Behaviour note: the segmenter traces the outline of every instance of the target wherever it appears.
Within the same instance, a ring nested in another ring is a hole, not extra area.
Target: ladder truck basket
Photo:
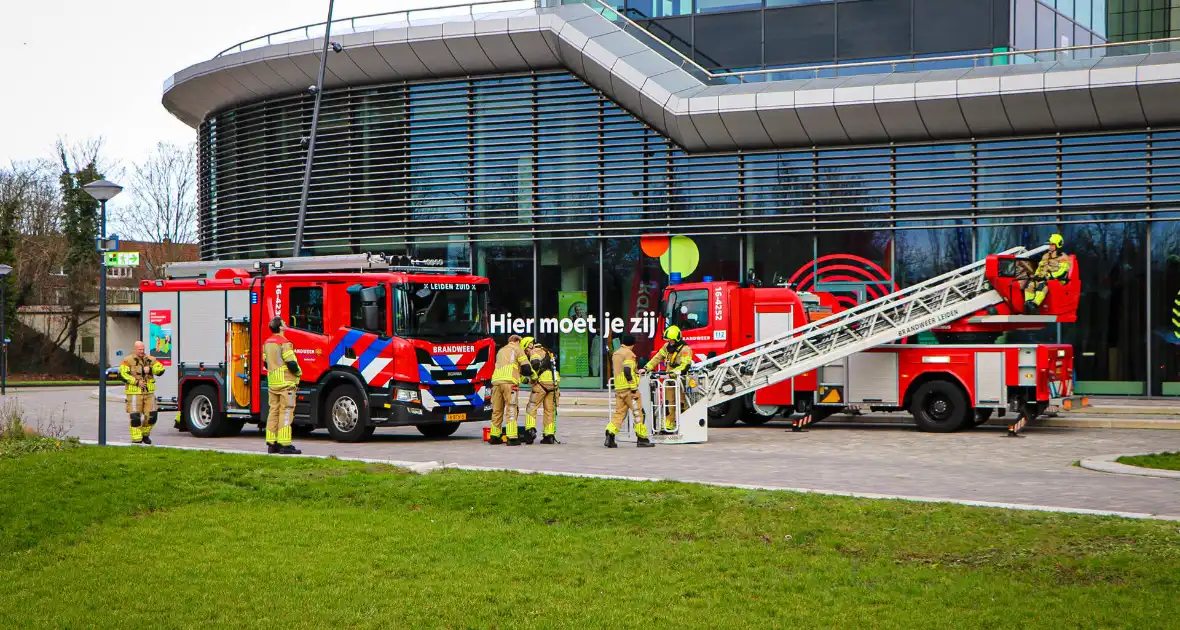
[[[643,410],[649,439],[654,443],[669,444],[702,443],[707,441],[707,422],[689,422],[682,418],[682,411],[688,407],[689,401],[687,390],[693,379],[686,376],[664,373],[647,373],[639,377],[640,406]],[[637,419],[628,411],[629,418],[620,429],[618,439],[625,441],[635,441],[634,423]],[[613,414],[616,402],[613,379],[609,382],[610,408]]]

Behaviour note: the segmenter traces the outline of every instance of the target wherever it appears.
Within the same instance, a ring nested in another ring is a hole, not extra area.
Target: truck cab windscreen
[[[453,339],[469,339],[487,336],[487,285],[444,282],[432,283],[406,283],[394,285],[395,307],[395,334],[404,337],[442,340]]]
[[[674,325],[683,330],[691,330],[704,327],[708,324],[709,293],[705,290],[683,290],[670,293],[665,310],[665,326]]]

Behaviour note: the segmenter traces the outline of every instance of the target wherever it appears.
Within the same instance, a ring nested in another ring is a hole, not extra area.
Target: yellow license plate
[[[465,413],[455,413],[453,414],[446,414],[446,421],[462,421],[466,420],[467,414]]]

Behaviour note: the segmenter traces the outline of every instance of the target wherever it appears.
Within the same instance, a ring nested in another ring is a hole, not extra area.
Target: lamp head
[[[124,188],[116,184],[105,179],[101,179],[87,184],[82,187],[87,193],[95,199],[104,202],[110,200],[122,191]]]

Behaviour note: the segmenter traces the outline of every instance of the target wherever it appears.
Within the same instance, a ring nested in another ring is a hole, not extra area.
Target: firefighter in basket
[[[1059,234],[1052,234],[1048,240],[1049,250],[1043,255],[1031,278],[1026,279],[1023,284],[1024,294],[1024,309],[1026,314],[1035,314],[1039,309],[1047,295],[1049,282],[1055,280],[1066,283],[1070,265],[1069,256],[1063,251],[1064,238]]]
[[[532,369],[526,353],[521,345],[521,336],[511,335],[508,339],[508,343],[495,354],[495,369],[492,379],[492,402],[493,410],[488,445],[501,445],[506,436],[508,446],[516,446],[520,444],[518,437],[517,418],[519,410],[517,398],[522,375],[526,377],[532,374]]]
[[[540,444],[557,444],[557,404],[561,397],[561,375],[557,370],[557,360],[549,349],[536,342],[532,337],[526,337],[520,342],[529,359],[533,374],[529,380],[533,385],[533,389],[529,396],[529,403],[524,410],[524,437],[522,441],[526,444],[532,444],[537,438],[537,410],[541,409],[545,416]]]
[[[684,396],[688,383],[685,377],[693,362],[693,355],[691,350],[683,340],[680,328],[673,325],[665,329],[663,336],[666,344],[648,362],[641,373],[656,369],[662,362],[665,366],[665,371],[670,376],[665,382],[666,413],[664,421],[663,433],[675,432],[676,428],[675,400],[677,395],[676,383],[679,381],[681,385],[680,404],[680,411],[687,409],[687,400]]]
[[[133,354],[122,362],[119,369],[120,378],[125,382],[126,411],[130,418],[130,434],[132,443],[152,445],[150,434],[158,418],[155,396],[155,379],[164,373],[165,369],[161,362],[145,352],[145,344],[141,341],[135,341]]]
[[[637,440],[637,447],[654,447],[648,436],[644,413],[640,400],[637,361],[633,348],[636,339],[627,333],[620,338],[620,348],[612,354],[612,368],[614,376],[615,401],[614,411],[606,429],[605,448],[617,448],[616,435],[623,426],[628,412],[632,413],[632,420]]]

